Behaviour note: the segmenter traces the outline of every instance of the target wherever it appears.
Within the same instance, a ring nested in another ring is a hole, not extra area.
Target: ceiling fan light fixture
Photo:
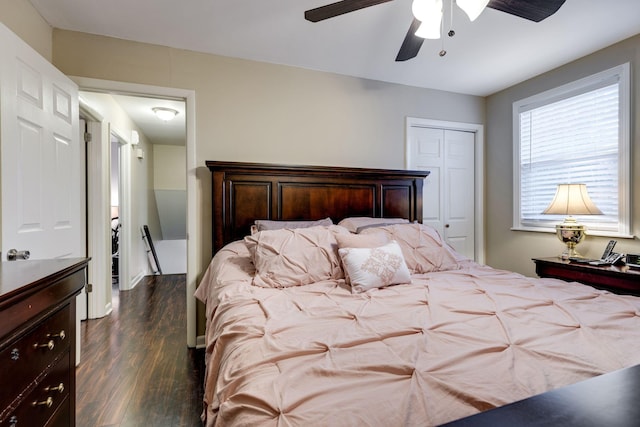
[[[416,36],[426,39],[440,39],[440,23],[429,25],[431,24],[423,22],[419,27],[415,33]]]
[[[414,0],[412,4],[412,11],[416,19],[418,19],[421,23],[415,34],[418,37],[429,39],[439,39],[441,31],[441,23],[443,15],[443,0]]]
[[[178,112],[178,111],[170,108],[160,107],[156,107],[152,108],[152,110],[157,117],[161,120],[167,122],[171,120],[177,116]]]
[[[490,0],[456,0],[457,5],[466,13],[470,20],[470,21],[474,21],[482,12],[486,7]]]
[[[450,7],[447,11],[451,17],[451,25],[448,32],[450,38],[456,33],[453,29],[453,3],[455,2],[468,16],[473,22],[486,7],[534,22],[539,22],[556,13],[567,0],[450,0]],[[443,0],[412,0],[412,10],[414,17],[403,40],[395,60],[397,62],[404,62],[417,56],[425,38],[443,39]],[[305,19],[312,22],[317,22],[392,1],[390,0],[336,0],[329,4],[305,11]],[[440,56],[447,55],[443,45]]]

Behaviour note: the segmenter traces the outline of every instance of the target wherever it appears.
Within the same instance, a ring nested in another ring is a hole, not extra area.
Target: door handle
[[[26,250],[23,250],[19,251],[15,249],[10,249],[7,253],[7,260],[10,261],[14,261],[20,259],[26,260],[29,259],[30,255],[30,251]]]

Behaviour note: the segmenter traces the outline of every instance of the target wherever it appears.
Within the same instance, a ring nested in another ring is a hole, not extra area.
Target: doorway
[[[136,84],[80,77],[74,77],[74,80],[82,90],[115,93],[125,93],[154,98],[175,99],[181,99],[185,105],[186,146],[185,151],[187,211],[187,236],[193,236],[187,239],[187,280],[186,289],[187,323],[187,346],[196,347],[196,301],[194,295],[196,288],[198,272],[198,261],[195,255],[197,251],[197,237],[198,233],[196,224],[197,218],[196,196],[197,192],[196,169],[197,168],[195,147],[196,143],[195,134],[195,91],[189,90]],[[98,165],[97,170],[98,178],[104,185],[104,189],[108,194],[109,170],[106,160],[109,156],[108,150],[99,153],[95,149],[96,155],[92,162]],[[104,256],[99,257],[105,266],[111,262],[109,255],[105,249]],[[93,213],[89,216],[95,215],[99,217],[103,207],[92,206]],[[108,196],[104,196],[104,212],[108,212]],[[128,146],[132,149],[124,151],[130,155],[134,149]],[[102,233],[91,228],[91,232]],[[109,233],[108,225],[104,230]],[[103,134],[104,138],[108,138],[108,134]],[[102,144],[103,148],[109,144]],[[119,242],[122,243],[122,234]]]
[[[106,243],[111,261],[111,284],[117,282],[119,290],[125,291],[133,288],[146,275],[155,274],[158,270],[156,260],[149,258],[147,244],[150,240],[141,231],[149,230],[161,258],[166,252],[159,252],[159,248],[169,248],[168,260],[182,259],[181,268],[163,269],[165,273],[186,274],[186,137],[184,100],[163,98],[113,92],[80,91],[81,98],[88,107],[100,112],[102,125],[108,129],[108,156],[107,160],[109,176],[108,204],[109,214],[108,223],[110,238]],[[158,118],[154,112],[159,109],[175,112],[175,119],[170,123],[166,117]],[[177,241],[183,244],[161,244]]]
[[[119,139],[117,135],[111,134],[110,137],[110,222],[111,236],[111,270],[112,286],[114,291],[119,290],[120,283],[119,279],[120,275],[120,258],[127,256],[121,251],[120,238],[122,224],[120,216],[121,207],[119,193],[120,195],[120,170],[120,150],[124,142]],[[112,297],[115,298],[115,291]]]

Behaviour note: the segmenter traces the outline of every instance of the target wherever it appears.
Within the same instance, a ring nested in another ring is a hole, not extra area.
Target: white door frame
[[[106,284],[110,277],[106,272],[107,260],[98,261],[107,256],[106,249],[108,236],[106,228],[97,227],[98,224],[104,224],[107,219],[106,210],[100,208],[104,198],[105,191],[100,181],[100,177],[95,174],[87,173],[87,230],[90,230],[87,239],[87,256],[92,257],[87,269],[87,284],[92,287],[92,291],[87,293],[87,317],[92,320],[104,316],[111,311],[111,294],[106,295]],[[87,171],[102,170],[102,165],[95,162],[103,157],[94,150],[102,150],[102,119],[99,114],[80,99],[79,105],[80,109],[80,115],[87,123],[87,131],[91,136],[91,140],[87,144],[87,162],[86,167]],[[109,301],[108,306],[105,301]]]
[[[476,261],[480,263],[485,263],[484,221],[484,126],[480,124],[436,120],[411,117],[407,117],[405,129],[405,167],[409,168],[411,157],[409,141],[410,128],[414,126],[419,127],[424,127],[463,131],[475,133],[475,186],[474,190],[475,196],[475,209],[474,213],[475,217],[475,247]]]
[[[121,135],[116,129],[110,126],[109,143],[109,149],[111,154],[112,137],[115,137],[119,145],[118,148],[119,164],[118,171],[119,175],[118,182],[118,204],[119,208],[118,215],[120,227],[119,235],[118,284],[120,290],[131,290],[135,285],[136,280],[131,278],[130,269],[129,265],[132,254],[132,240],[135,236],[131,226],[132,221],[131,190],[131,157],[130,140]],[[109,206],[111,203],[111,192],[109,192]],[[109,167],[109,175],[111,172],[111,167]],[[111,247],[111,243],[107,246]]]
[[[110,215],[104,203],[104,199],[109,197],[109,182],[103,174],[97,174],[87,173],[87,206],[88,254],[92,259],[88,266],[88,282],[93,290],[87,294],[87,314],[90,319],[100,318],[111,312],[111,253],[106,249],[110,247]],[[87,171],[99,171],[105,168],[109,170],[109,145],[101,143],[109,136],[108,127],[99,113],[94,110],[81,99],[79,103],[81,116],[86,120],[88,133],[92,135],[92,139],[87,145]]]
[[[187,201],[187,275],[186,292],[187,322],[187,346],[196,347],[196,301],[194,295],[196,288],[197,269],[196,250],[196,241],[193,237],[197,235],[197,217],[196,194],[197,189],[196,172],[197,165],[196,160],[195,91],[191,90],[138,84],[70,76],[78,85],[81,90],[124,93],[135,95],[178,98],[184,99],[186,107],[186,155]],[[107,213],[111,201],[107,198],[103,202]],[[110,171],[108,167],[101,171],[106,177],[107,182]],[[91,226],[88,233],[91,237],[93,232],[100,233],[100,230],[94,230]],[[110,247],[106,241],[104,248]]]

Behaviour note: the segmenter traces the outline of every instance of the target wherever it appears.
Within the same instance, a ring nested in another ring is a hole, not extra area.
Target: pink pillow
[[[328,226],[333,225],[332,220],[328,217],[324,219],[308,221],[304,220],[255,220],[254,223],[257,232],[268,230],[276,230],[286,228],[294,229],[295,228],[306,228],[316,226]]]
[[[350,217],[342,220],[337,224],[346,228],[353,233],[358,233],[364,229],[376,226],[382,226],[399,223],[409,223],[409,219],[397,218],[385,218],[363,217]]]
[[[371,233],[378,233],[382,231],[388,235],[389,239],[397,241],[401,248],[406,262],[409,269],[413,273],[424,273],[440,271],[455,270],[460,268],[454,253],[442,239],[438,232],[430,226],[414,223],[412,224],[398,224],[364,230],[363,235]]]
[[[377,232],[379,233],[359,234],[336,234],[337,243],[339,248],[370,248],[382,246],[390,242],[390,240],[385,232]]]
[[[324,280],[336,280],[344,277],[339,260],[335,233],[346,232],[343,228],[335,226],[325,227],[317,226],[308,228],[270,230],[262,231],[244,238],[254,264],[256,271],[252,284],[261,287],[280,288],[305,285]]]

